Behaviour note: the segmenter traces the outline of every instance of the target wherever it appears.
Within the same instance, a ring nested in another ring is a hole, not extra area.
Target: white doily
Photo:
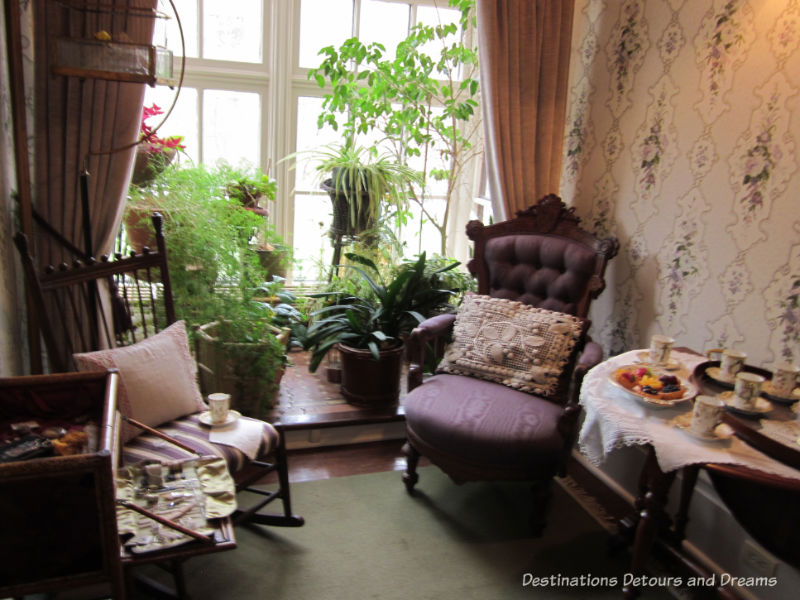
[[[741,465],[776,475],[800,480],[800,471],[790,468],[754,449],[735,437],[720,443],[707,443],[691,438],[675,426],[675,417],[691,411],[692,402],[683,402],[671,407],[654,407],[638,400],[628,393],[610,383],[609,376],[619,367],[637,362],[638,349],[614,357],[598,365],[587,373],[580,392],[580,401],[586,415],[579,437],[579,449],[593,464],[600,465],[613,450],[626,446],[651,444],[654,448],[660,468],[667,472],[692,464],[713,463]],[[684,365],[678,374],[687,379],[695,367],[706,360],[704,356],[674,351],[671,356]]]

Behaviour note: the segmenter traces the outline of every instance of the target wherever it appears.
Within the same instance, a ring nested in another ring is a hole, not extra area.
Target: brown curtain
[[[100,31],[108,32],[114,40],[149,44],[152,39],[154,20],[130,9],[156,6],[156,0],[104,0],[66,3],[43,1],[35,2],[34,24],[35,54],[35,110],[32,170],[34,207],[50,225],[70,243],[85,252],[83,213],[81,207],[81,171],[88,171],[89,220],[91,228],[91,244],[94,255],[110,252],[121,216],[135,148],[123,148],[137,140],[145,85],[56,75],[51,74],[51,44],[59,37],[91,39]],[[35,234],[36,261],[40,264],[55,264],[73,257],[38,225]]]
[[[497,219],[510,217],[548,193],[558,193],[562,159],[572,23],[574,2],[570,0],[477,0],[477,14],[488,181]]]

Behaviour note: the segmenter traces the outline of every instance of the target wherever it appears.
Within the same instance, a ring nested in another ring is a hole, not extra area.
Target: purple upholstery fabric
[[[485,259],[489,272],[489,295],[518,301],[541,308],[572,314],[576,313],[576,303],[585,295],[587,285],[594,272],[597,255],[593,250],[581,244],[561,238],[543,236],[515,235],[495,238],[488,240],[485,251]]]
[[[229,445],[210,443],[209,438],[210,427],[201,425],[198,413],[158,426],[158,430],[205,455],[219,456],[225,459],[230,471],[234,475],[250,462],[247,456],[239,450]],[[145,432],[126,443],[122,451],[122,464],[126,465],[144,460],[161,460],[167,462],[183,459],[191,458],[192,454],[181,448],[150,433]],[[278,445],[278,432],[270,423],[264,422],[258,458],[263,459]]]
[[[411,392],[404,401],[408,429],[419,438],[438,450],[481,465],[504,467],[514,465],[534,476],[541,473],[555,472],[565,442],[557,432],[556,424],[562,411],[561,405],[494,383],[458,375],[440,374],[431,378]]]

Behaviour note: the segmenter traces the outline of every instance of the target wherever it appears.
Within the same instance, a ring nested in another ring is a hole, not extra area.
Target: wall
[[[652,332],[670,333],[679,343],[699,350],[733,345],[747,352],[752,363],[768,366],[782,359],[800,359],[800,213],[797,144],[800,122],[796,115],[800,86],[800,6],[796,0],[657,0],[645,1],[583,0],[576,8],[566,160],[561,194],[595,231],[619,237],[622,249],[611,270],[611,289],[595,304],[593,335],[613,353],[646,345]]]
[[[565,160],[561,195],[595,232],[618,237],[622,249],[609,268],[609,287],[592,308],[593,336],[611,354],[648,345],[649,336],[660,331],[674,336],[678,344],[700,350],[731,345],[748,352],[750,364],[769,366],[780,360],[800,360],[800,174],[798,168],[800,65],[800,2],[796,0],[579,0],[576,4]],[[716,501],[708,487],[701,489],[698,515]],[[738,569],[729,553],[715,557],[725,568]],[[798,573],[783,566],[783,581],[797,583]],[[761,597],[775,597],[776,589],[759,592]],[[707,539],[714,539],[714,532],[703,531]]]

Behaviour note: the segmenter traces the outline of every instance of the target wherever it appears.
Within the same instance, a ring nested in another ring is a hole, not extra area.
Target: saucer
[[[238,411],[234,410],[229,410],[228,416],[225,422],[221,423],[212,423],[211,418],[210,411],[205,411],[199,415],[199,419],[202,424],[213,427],[218,427],[228,425],[234,422],[239,419],[241,415]]]
[[[735,382],[735,376],[731,376],[724,374],[719,367],[708,367],[705,372],[709,377],[720,383],[729,385],[733,386]]]
[[[747,416],[759,416],[771,411],[773,409],[773,405],[767,400],[761,397],[758,397],[753,408],[749,409],[739,407],[732,404],[734,393],[733,391],[720,393],[719,397],[727,404],[727,409],[732,412]]]
[[[705,435],[697,432],[691,429],[691,425],[692,413],[685,413],[675,418],[673,422],[677,428],[687,435],[693,438],[704,442],[711,443],[718,442],[730,439],[734,435],[734,431],[729,425],[722,423],[716,426],[710,435]]]
[[[684,366],[680,362],[676,360],[671,358],[664,364],[654,364],[650,362],[649,357],[649,351],[641,351],[636,354],[637,358],[640,363],[653,365],[655,367],[660,368],[671,371],[675,370],[679,370]]]
[[[788,395],[776,395],[771,392],[771,381],[766,381],[762,386],[762,394],[770,400],[784,404],[791,404],[799,400],[800,400],[800,388],[796,388]]]

